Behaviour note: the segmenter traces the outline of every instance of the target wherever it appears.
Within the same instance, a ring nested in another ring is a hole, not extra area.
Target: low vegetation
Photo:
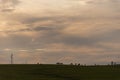
[[[35,65],[0,65],[0,80],[120,80],[120,66],[83,66],[67,65],[42,65],[39,64]]]

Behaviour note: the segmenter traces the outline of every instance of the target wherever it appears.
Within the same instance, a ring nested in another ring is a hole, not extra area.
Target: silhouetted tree
[[[70,65],[73,65],[73,63],[70,63]]]
[[[115,62],[111,61],[111,65],[114,65],[114,63]]]
[[[77,65],[80,66],[80,63]]]
[[[63,65],[63,63],[58,62],[55,64],[59,65]]]

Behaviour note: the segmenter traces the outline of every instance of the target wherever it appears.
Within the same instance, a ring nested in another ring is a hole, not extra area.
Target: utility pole
[[[11,64],[13,64],[13,54],[11,54]]]

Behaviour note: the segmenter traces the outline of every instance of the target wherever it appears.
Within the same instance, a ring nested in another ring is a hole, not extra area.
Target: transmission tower
[[[11,54],[11,64],[13,64],[13,54]]]

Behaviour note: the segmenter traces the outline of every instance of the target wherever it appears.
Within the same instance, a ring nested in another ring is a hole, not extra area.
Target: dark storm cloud
[[[37,27],[33,29],[36,31],[44,31],[49,30],[53,30],[55,28],[45,27]]]
[[[27,24],[28,24],[28,28],[24,29],[16,30],[18,31],[12,31],[14,32],[18,32],[33,31],[43,31],[45,32],[41,34],[43,35],[42,40],[40,36],[38,39],[38,42],[43,42],[46,46],[46,43],[63,43],[67,45],[74,46],[92,46],[92,45],[94,46],[97,42],[101,41],[108,40],[108,39],[104,37],[104,39],[102,35],[95,37],[94,36],[92,37],[85,38],[81,36],[69,35],[64,34],[60,31],[66,27],[67,27],[71,24],[67,24],[71,22],[72,23],[80,21],[84,21],[83,22],[90,19],[91,18],[84,17],[78,16],[80,17],[74,16],[70,17],[58,16],[40,17],[39,16],[37,17],[33,16],[33,18],[31,15],[27,15],[25,16],[21,16],[19,20],[19,17],[15,17],[15,19],[22,23]],[[45,21],[46,23],[46,24],[42,25],[40,24],[36,25],[34,24],[42,22]],[[48,23],[47,25],[47,21],[52,21],[49,25]],[[103,35],[107,34],[106,36],[109,36],[109,34],[106,33]],[[24,37],[22,38],[21,36],[21,39],[24,39]],[[112,38],[113,37],[109,38],[112,39]],[[115,17],[114,19],[116,19]],[[118,18],[117,20],[119,20]],[[94,18],[93,19],[94,21]],[[20,38],[19,39],[20,41]]]
[[[90,37],[86,38],[79,36],[80,37],[73,35],[74,36],[70,35],[66,35],[62,33],[60,33],[61,30],[70,25],[66,24],[63,23],[65,22],[72,22],[74,23],[76,21],[82,21],[90,19],[85,17],[81,17],[83,18],[79,17],[56,17],[52,16],[54,17],[37,17],[25,16],[27,17],[23,17],[22,20],[20,19],[21,22],[25,22],[24,23],[29,25],[28,28],[24,29],[17,30],[20,31],[24,31],[22,32],[27,31],[44,31],[43,37],[42,39],[44,43],[44,41],[47,42],[47,41],[44,40],[49,40],[48,43],[49,41],[52,42],[56,42],[56,43],[58,42],[70,45],[72,46],[73,45],[79,45],[77,46],[85,45],[89,45],[89,46],[93,45],[97,42],[104,40],[108,39],[107,38],[103,38],[103,36],[102,35],[97,37]],[[39,23],[40,22],[44,22],[42,21],[46,21],[46,24],[42,25],[40,24],[36,26],[37,25],[33,25],[37,22]],[[48,19],[49,20],[52,21],[50,24],[47,24]],[[57,22],[57,20],[61,22],[62,23]],[[61,18],[60,19],[60,20],[57,19]],[[106,35],[107,36],[110,34]],[[114,19],[116,19],[115,17]]]

